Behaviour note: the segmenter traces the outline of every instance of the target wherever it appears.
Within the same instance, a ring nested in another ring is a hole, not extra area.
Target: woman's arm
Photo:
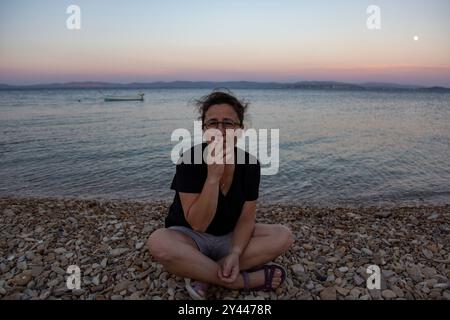
[[[243,206],[241,214],[234,231],[232,242],[232,246],[230,254],[234,253],[240,256],[247,246],[253,233],[255,225],[256,215],[256,201],[246,201]]]
[[[217,207],[218,199],[217,195],[219,191],[219,179],[216,180],[207,178],[204,185],[201,193],[199,194],[184,193],[180,192],[180,198],[185,216],[186,220],[195,231],[201,232],[205,232],[212,221],[215,215]]]
[[[219,188],[220,180],[224,172],[225,164],[213,163],[208,165],[208,171],[206,180],[200,194],[179,193],[185,217],[190,226],[196,231],[205,232],[214,218],[217,209]]]
[[[221,265],[218,271],[218,278],[226,283],[230,283],[234,282],[239,274],[239,260],[240,256],[247,246],[252,236],[255,227],[256,211],[256,201],[246,201],[244,205],[239,219],[234,230],[232,241],[232,246],[228,255],[225,259],[222,266]]]

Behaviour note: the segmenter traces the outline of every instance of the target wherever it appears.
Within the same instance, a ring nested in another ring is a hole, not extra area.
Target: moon
[[[415,41],[419,41],[419,35],[418,37],[417,35],[413,37],[414,42]]]

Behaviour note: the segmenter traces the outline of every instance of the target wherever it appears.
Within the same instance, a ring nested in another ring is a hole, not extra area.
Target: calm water
[[[435,204],[450,203],[450,94],[415,93],[341,92],[270,90],[233,90],[237,95],[252,101],[247,125],[256,128],[280,128],[280,167],[277,176],[262,176],[260,200],[271,203],[278,202],[318,206],[400,204]],[[127,102],[105,103],[102,98],[105,94],[132,95],[137,91],[115,90],[72,90],[0,91],[0,195],[71,196],[90,198],[113,198],[147,200],[171,200],[174,192],[168,188],[175,170],[170,158],[170,152],[175,143],[170,140],[171,132],[178,127],[193,130],[193,121],[197,116],[191,101],[209,92],[208,90],[173,90],[144,90],[146,102]]]

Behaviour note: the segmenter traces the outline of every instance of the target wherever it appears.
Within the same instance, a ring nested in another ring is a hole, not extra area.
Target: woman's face
[[[205,114],[204,123],[204,130],[213,128],[214,129],[216,128],[221,131],[224,142],[224,148],[226,145],[226,130],[241,128],[238,116],[234,110],[230,105],[226,104],[218,104],[210,107]],[[233,143],[236,144],[237,139],[233,139]]]

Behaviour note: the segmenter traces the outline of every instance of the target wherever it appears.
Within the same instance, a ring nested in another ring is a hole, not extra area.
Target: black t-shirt
[[[218,236],[226,234],[234,230],[236,224],[240,216],[243,205],[247,201],[253,201],[257,199],[259,195],[260,173],[260,164],[258,160],[247,152],[239,148],[234,147],[235,165],[233,180],[230,188],[225,197],[219,188],[217,209],[214,217],[211,223],[207,229],[206,233]],[[168,215],[165,220],[165,224],[166,228],[173,226],[183,226],[192,228],[186,220],[184,214],[179,194],[179,192],[188,193],[201,193],[207,177],[207,164],[203,158],[203,152],[208,143],[204,143],[195,146],[188,150],[181,156],[176,168],[176,172],[170,188],[176,191],[173,202],[170,207]],[[203,148],[200,154],[202,164],[194,164],[194,154],[199,147]],[[191,162],[182,161],[185,157],[190,155]],[[240,161],[237,163],[237,160],[245,159],[245,162]]]

